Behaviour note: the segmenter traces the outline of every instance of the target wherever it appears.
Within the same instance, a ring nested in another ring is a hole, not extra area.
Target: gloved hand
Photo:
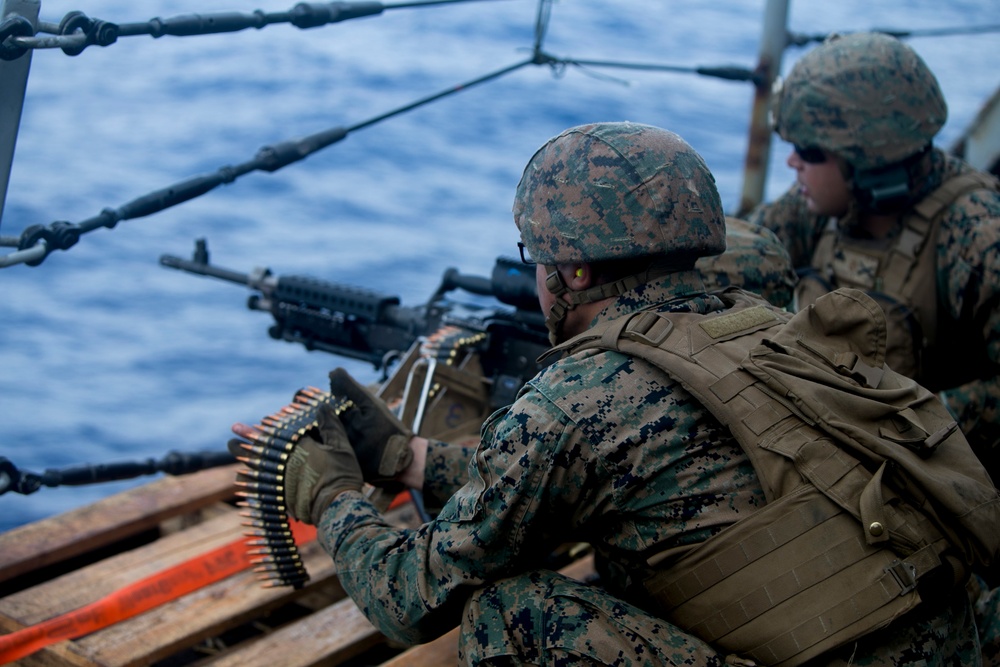
[[[412,463],[413,455],[408,444],[414,433],[395,416],[384,402],[358,383],[342,368],[338,368],[329,373],[331,393],[335,396],[352,400],[355,406],[342,415],[348,438],[357,456],[365,481],[377,487],[390,490],[401,490],[402,485],[393,479]]]
[[[318,524],[323,512],[340,492],[351,490],[361,490],[363,486],[363,476],[355,453],[351,446],[342,423],[330,405],[324,405],[317,412],[318,427],[298,441],[293,448],[286,462],[283,481],[285,506],[290,516],[303,522],[314,525]],[[235,434],[249,438],[254,434],[254,428],[237,423],[232,427]],[[245,456],[240,440],[229,440],[228,448],[233,455]]]

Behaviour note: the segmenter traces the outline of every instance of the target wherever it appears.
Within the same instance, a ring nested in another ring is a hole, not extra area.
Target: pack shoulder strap
[[[975,171],[952,176],[912,208],[912,212],[905,217],[902,231],[888,254],[884,269],[880,271],[882,278],[882,290],[890,294],[902,294],[904,289],[929,239],[933,237],[945,210],[961,196],[978,189],[1000,190],[1000,182],[994,177],[986,173]]]

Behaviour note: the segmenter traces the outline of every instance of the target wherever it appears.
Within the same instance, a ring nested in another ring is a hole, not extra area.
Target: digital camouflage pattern
[[[460,662],[469,665],[561,665],[566,667],[584,665],[696,665],[700,667],[722,667],[725,659],[708,645],[641,609],[609,595],[598,587],[588,586],[551,571],[535,570],[525,575],[504,579],[476,591],[466,607],[461,626]]]
[[[321,518],[319,540],[334,559],[342,585],[376,627],[392,639],[406,643],[425,642],[461,624],[460,653],[467,664],[512,664],[717,665],[725,660],[700,641],[654,616],[642,582],[651,573],[646,558],[664,550],[698,543],[759,508],[765,501],[749,460],[727,431],[676,382],[648,363],[614,352],[586,352],[559,359],[524,386],[513,405],[490,416],[468,466],[468,481],[447,500],[435,519],[416,529],[393,528],[360,493],[347,492],[337,497]],[[977,665],[979,650],[965,595],[943,608],[934,608],[845,649],[839,664],[926,664]],[[595,319],[595,323],[647,308],[705,313],[724,307],[717,297],[707,294],[697,271],[673,273],[620,295]],[[602,587],[587,587],[544,570],[546,557],[560,544],[585,541],[594,547]],[[426,468],[425,497],[447,497],[459,481],[452,456],[469,456],[469,450],[432,443]]]
[[[947,208],[939,226],[936,240],[937,330],[933,336],[939,344],[924,351],[928,366],[938,370],[938,376],[915,378],[931,390],[940,392],[974,449],[986,465],[994,480],[1000,479],[1000,307],[1000,192],[981,189],[961,196]],[[796,185],[776,200],[758,207],[749,217],[751,222],[771,229],[783,240],[796,269],[821,264],[814,256],[817,242],[829,219],[810,213]],[[972,171],[971,166],[936,149],[932,153],[931,174],[919,187],[918,200],[930,193],[951,176]],[[853,213],[836,222],[841,233],[850,236],[859,225]]]
[[[575,262],[588,262],[657,254],[685,260],[724,252],[724,214],[714,178],[701,156],[677,134],[648,125],[625,122],[584,125],[566,130],[543,145],[528,162],[517,188],[513,212],[522,240],[536,262],[547,265]]]
[[[341,494],[323,517],[320,530],[323,543],[336,562],[343,585],[380,630],[401,641],[425,641],[459,623],[471,592],[487,583],[536,570],[556,546],[567,541],[591,542],[608,565],[601,567],[608,586],[634,601],[649,550],[698,542],[764,502],[748,459],[708,412],[692,405],[690,395],[649,365],[611,352],[555,362],[524,388],[514,405],[493,415],[484,426],[482,441],[467,470],[468,482],[449,499],[433,522],[415,530],[392,529],[359,494]],[[601,317],[609,319],[681,295],[689,296],[677,308],[708,311],[722,307],[719,299],[703,295],[704,286],[695,271],[671,275],[620,296]],[[425,497],[439,498],[453,490],[455,467],[441,460],[446,448],[434,446],[426,467]],[[444,489],[433,477],[435,470],[444,473]]]
[[[947,106],[937,80],[920,56],[910,47],[894,37],[878,33],[858,33],[844,36],[833,36],[798,60],[782,83],[772,111],[777,132],[786,141],[804,147],[819,147],[841,156],[856,169],[872,169],[897,162],[916,153],[929,143],[947,120]]]
[[[982,650],[982,663],[984,667],[1000,667],[1000,588],[991,588],[981,577],[973,576],[968,584],[969,593],[974,605],[974,615],[976,619]]]
[[[797,277],[790,256],[780,239],[770,229],[733,217],[726,217],[726,251],[719,255],[699,258],[694,266],[701,274],[708,290],[713,290],[736,286],[761,295],[774,305],[784,308],[792,303]]]

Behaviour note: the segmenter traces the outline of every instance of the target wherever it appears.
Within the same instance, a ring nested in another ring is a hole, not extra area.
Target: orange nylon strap
[[[0,664],[6,664],[60,641],[79,637],[91,633],[132,617],[237,573],[251,566],[245,538],[241,538],[122,588],[86,606],[0,637]],[[302,544],[316,539],[316,528],[293,520],[291,525],[296,544]]]

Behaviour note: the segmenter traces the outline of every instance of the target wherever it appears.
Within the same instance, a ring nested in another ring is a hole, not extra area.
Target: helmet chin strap
[[[560,337],[565,319],[569,311],[573,310],[577,305],[594,302],[620,295],[654,279],[685,268],[691,268],[687,264],[680,266],[670,262],[653,262],[646,270],[640,273],[627,276],[616,281],[602,284],[580,291],[570,290],[557,267],[548,265],[544,266],[547,272],[545,283],[546,289],[556,298],[547,315],[545,323],[549,333],[549,343],[554,346],[561,342]]]
[[[556,298],[546,317],[545,323],[549,333],[548,338],[551,345],[555,346],[559,341],[559,335],[567,313],[580,303],[574,299],[582,293],[570,291],[557,267],[551,266],[546,266],[547,274],[545,281],[546,289]],[[562,298],[564,294],[568,295],[569,301]]]

